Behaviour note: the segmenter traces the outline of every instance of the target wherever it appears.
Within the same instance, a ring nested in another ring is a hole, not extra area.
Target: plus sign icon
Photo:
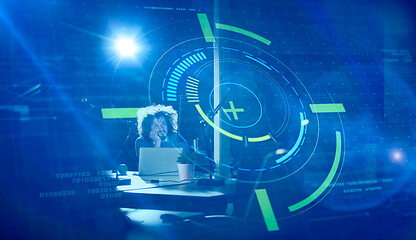
[[[229,101],[230,107],[232,108],[228,109],[223,109],[224,112],[227,113],[231,112],[232,113],[235,120],[238,120],[238,117],[237,112],[244,112],[244,109],[242,108],[235,108],[233,101]]]
[[[211,92],[209,97],[211,110],[214,110],[213,98],[213,94],[215,90],[219,91],[223,93],[221,99],[224,103],[221,109],[222,109],[224,115],[219,119],[224,123],[232,127],[241,128],[249,128],[257,124],[261,119],[263,114],[262,105],[257,95],[253,90],[246,86],[240,83],[230,82],[222,83],[215,87]]]

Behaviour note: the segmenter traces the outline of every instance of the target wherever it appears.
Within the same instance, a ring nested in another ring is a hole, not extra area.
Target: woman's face
[[[154,119],[152,124],[151,127],[152,131],[156,132],[161,139],[165,139],[167,136],[168,132],[168,128],[167,123],[165,117],[161,116],[162,117],[156,118]]]

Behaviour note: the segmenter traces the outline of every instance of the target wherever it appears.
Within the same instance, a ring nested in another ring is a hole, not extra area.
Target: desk
[[[228,205],[232,200],[235,185],[234,180],[227,180],[225,185],[221,186],[211,186],[197,185],[196,182],[179,182],[178,176],[157,176],[160,181],[159,183],[150,183],[144,179],[156,179],[156,176],[142,177],[136,176],[137,172],[128,172],[126,176],[121,176],[120,179],[127,178],[131,178],[131,185],[117,186],[118,190],[122,192],[121,206],[127,208],[152,209],[177,211],[200,212],[208,214],[225,214]]]

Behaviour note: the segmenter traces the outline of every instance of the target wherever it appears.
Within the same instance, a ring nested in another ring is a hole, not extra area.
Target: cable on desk
[[[159,181],[155,183],[157,183],[172,182],[177,184],[171,185],[160,185],[148,187],[132,189],[124,190],[126,191],[130,191],[146,189],[159,188],[172,186],[179,185],[191,184],[194,183],[202,177],[209,173],[203,173],[197,178],[195,178],[190,181],[188,180],[158,180]],[[142,178],[143,181],[153,183],[151,182],[155,180],[157,179],[144,179]],[[132,175],[139,176],[136,173]],[[125,191],[120,191],[123,192]]]
[[[140,175],[137,173],[133,173],[134,176],[141,176],[139,177],[146,176],[154,176],[166,174],[173,173],[178,173],[178,171],[168,171],[166,172],[162,172],[150,174]],[[174,176],[172,175],[166,175],[169,176]]]

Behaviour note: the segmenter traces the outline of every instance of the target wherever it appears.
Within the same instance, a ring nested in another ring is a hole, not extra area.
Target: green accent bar
[[[224,24],[216,23],[216,28],[219,29],[226,30],[242,34],[255,39],[259,41],[265,43],[263,44],[270,45],[271,43],[271,41],[259,35],[249,31],[245,30],[241,28],[236,27]]]
[[[346,112],[346,111],[342,103],[334,103],[332,104],[310,104],[310,107],[313,113],[329,113],[342,112]]]
[[[102,108],[101,110],[103,119],[109,119],[128,118],[137,118],[137,111],[142,108]]]
[[[302,201],[288,207],[289,211],[292,212],[304,207],[312,202],[320,196],[325,190],[329,185],[335,176],[335,174],[338,168],[340,162],[341,152],[341,134],[340,132],[336,132],[336,150],[335,155],[334,162],[328,175],[320,187],[313,193]]]
[[[198,13],[197,15],[201,26],[201,28],[203,32],[206,42],[215,42],[215,37],[214,39],[213,33],[206,14],[202,13]]]
[[[199,80],[191,77],[189,75],[188,78],[193,80],[199,82]]]
[[[266,226],[268,231],[279,231],[279,229],[276,218],[273,211],[270,201],[268,197],[266,189],[256,189],[255,192],[264,218]]]

